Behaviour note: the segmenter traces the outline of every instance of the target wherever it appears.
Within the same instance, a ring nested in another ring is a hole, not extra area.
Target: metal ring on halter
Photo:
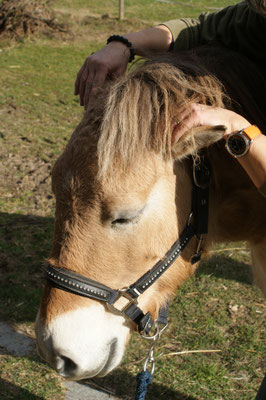
[[[155,320],[154,323],[154,327],[156,331],[154,335],[152,336],[148,336],[143,333],[140,334],[142,338],[149,340],[154,340],[154,342],[158,340],[160,337],[163,331],[167,328],[168,324],[164,325],[160,330],[160,328],[159,324],[157,320]]]
[[[140,334],[141,337],[148,340],[152,340],[156,341],[160,336],[160,330],[159,325],[156,319],[154,322],[155,334],[151,336],[146,335],[143,333]]]

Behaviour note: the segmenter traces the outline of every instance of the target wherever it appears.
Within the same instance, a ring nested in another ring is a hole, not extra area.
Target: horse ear
[[[226,127],[222,125],[216,126],[205,126],[195,127],[189,130],[178,139],[172,146],[172,155],[174,159],[181,159],[189,155],[196,154],[200,149],[205,148],[217,142],[223,138],[226,130]]]

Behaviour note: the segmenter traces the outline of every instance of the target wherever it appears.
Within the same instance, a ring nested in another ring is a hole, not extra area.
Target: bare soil
[[[24,36],[32,36],[41,34],[48,36],[52,36],[55,34],[69,34],[71,33],[67,25],[59,22],[55,12],[51,9],[49,0],[34,1],[24,0],[3,0],[0,4],[0,34],[8,37],[19,39]]]
[[[0,187],[4,189],[3,198],[18,198],[27,194],[30,201],[22,201],[22,206],[27,214],[42,215],[50,214],[54,207],[54,199],[51,192],[51,171],[52,167],[51,162],[46,161],[36,156],[29,157],[29,155],[23,157],[20,153],[3,155],[2,160],[3,171],[1,171],[0,180]],[[17,203],[15,207],[17,208]]]

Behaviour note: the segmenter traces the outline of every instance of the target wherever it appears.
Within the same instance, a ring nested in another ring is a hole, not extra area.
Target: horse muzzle
[[[125,323],[125,319],[120,316],[112,314],[106,311],[103,305],[99,304],[95,304],[87,308],[82,308],[66,312],[60,315],[48,324],[43,323],[38,313],[35,326],[36,336],[37,350],[41,358],[48,362],[61,376],[71,380],[77,380],[95,377],[102,377],[118,366],[122,359],[130,333],[130,327]]]

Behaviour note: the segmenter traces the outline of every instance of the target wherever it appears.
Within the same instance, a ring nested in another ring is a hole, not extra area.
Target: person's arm
[[[166,22],[163,24],[171,31],[174,42],[173,51],[185,50],[197,47],[201,45],[210,44],[220,44],[230,49],[244,54],[253,60],[260,62],[265,62],[265,50],[266,20],[265,16],[260,15],[250,8],[247,3],[243,2],[226,7],[216,12],[210,13],[203,13],[197,18],[191,19],[187,18],[183,18]]]
[[[157,25],[159,26],[152,27],[138,32],[125,34],[124,36],[131,42],[138,55],[142,55],[147,52],[156,53],[167,52],[173,40],[171,31],[164,25]]]
[[[176,142],[187,130],[193,127],[208,125],[213,126],[222,125],[226,126],[225,137],[232,133],[239,131],[248,127],[251,125],[244,117],[230,110],[219,108],[213,108],[205,105],[197,104],[193,104],[178,115],[180,121],[175,128],[173,134],[172,143]],[[244,156],[237,158],[238,161],[245,170],[255,185],[266,198],[266,135],[260,134],[253,141],[248,152]]]
[[[255,138],[247,154],[244,156],[238,159],[239,162],[252,180],[256,187],[260,190],[262,194],[266,197],[266,136],[262,134]]]
[[[229,48],[234,49],[245,54],[255,60],[265,62],[264,40],[266,32],[266,19],[257,14],[244,3],[240,3],[236,5],[227,7],[215,13],[203,13],[196,19],[179,19],[166,22],[154,27],[139,32],[131,33],[124,35],[131,43],[137,55],[141,55],[149,53],[167,52],[173,41],[174,46],[172,46],[174,51],[186,50],[204,44],[218,42]],[[111,42],[101,50],[93,54],[86,59],[77,76],[75,84],[75,95],[80,95],[80,104],[86,106],[89,100],[104,83],[107,76],[115,78],[125,73],[130,56],[130,52],[127,46],[120,42]]]
[[[98,88],[102,86],[108,76],[114,79],[123,74],[126,70],[130,55],[130,50],[125,44],[118,41],[112,41],[99,51],[87,57],[77,76],[75,84],[75,95],[80,95],[80,105],[87,105],[89,98],[93,97]],[[134,33],[129,33],[123,36],[125,38],[129,40],[137,55],[142,55],[147,52],[167,52],[172,42],[172,34],[166,26],[160,25],[159,26]]]

